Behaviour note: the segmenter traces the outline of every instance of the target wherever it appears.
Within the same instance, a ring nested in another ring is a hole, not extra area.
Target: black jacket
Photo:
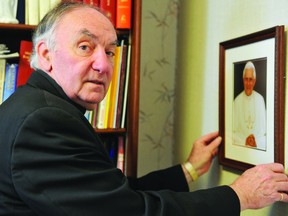
[[[174,192],[178,191],[187,191],[188,187],[180,165],[148,175],[139,179],[129,179],[123,175],[121,171],[115,168],[96,133],[84,116],[85,109],[72,102],[65,94],[59,85],[45,73],[40,70],[32,73],[26,85],[18,88],[15,93],[0,106],[0,215],[27,216],[33,215],[48,216],[58,216],[119,215],[131,216],[142,215],[178,215],[220,215],[239,216],[239,201],[235,193],[230,187],[226,186],[195,192]]]

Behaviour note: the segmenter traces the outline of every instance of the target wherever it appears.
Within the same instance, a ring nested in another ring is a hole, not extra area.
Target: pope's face
[[[60,21],[55,33],[55,48],[51,51],[49,51],[49,55],[51,66],[50,76],[61,86],[70,99],[89,110],[94,109],[99,102],[104,98],[110,84],[113,71],[114,61],[114,55],[116,46],[117,36],[113,26],[108,19],[96,10],[89,8],[82,8],[73,11],[65,15]]]
[[[254,74],[253,69],[246,69],[245,72],[243,79],[244,86],[244,90],[246,95],[249,96],[251,95],[255,85],[256,81],[255,77],[254,79]]]

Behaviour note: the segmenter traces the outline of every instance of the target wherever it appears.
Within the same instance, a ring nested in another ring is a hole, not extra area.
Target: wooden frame
[[[219,160],[220,164],[243,171],[255,165],[264,163],[277,162],[284,164],[284,80],[285,76],[284,63],[284,26],[275,26],[275,27],[226,41],[220,43],[219,82],[219,133],[222,138],[222,144],[219,151]],[[253,108],[244,108],[242,101],[235,104],[233,103],[241,88],[242,94],[248,95],[243,88],[243,83],[249,79],[243,79],[243,71],[245,64],[249,61],[253,62],[256,69],[256,83],[254,87],[255,91],[260,92],[264,99],[265,108],[263,113],[265,117],[260,119],[266,119],[265,128],[265,135],[261,138],[253,138],[259,144],[252,147],[247,145],[246,133],[241,139],[237,132],[238,127],[236,123],[241,123],[247,134],[253,130],[255,134],[256,128],[260,131],[256,118],[260,115],[260,109],[256,108],[261,104],[257,99],[255,105],[248,106]],[[242,119],[238,118],[241,112]],[[242,110],[237,113],[237,109]],[[262,142],[258,140],[265,140]]]

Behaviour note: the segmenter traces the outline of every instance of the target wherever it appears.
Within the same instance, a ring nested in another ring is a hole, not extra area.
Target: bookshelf
[[[132,0],[132,24],[130,30],[117,30],[117,34],[130,34],[131,38],[131,60],[130,71],[129,88],[127,106],[126,125],[125,129],[94,129],[104,140],[107,137],[113,137],[124,136],[126,140],[125,161],[125,172],[127,176],[132,176],[136,177],[137,173],[138,135],[139,99],[140,59],[141,13],[141,8],[142,0]],[[1,34],[0,43],[6,44],[12,52],[19,52],[20,44],[21,40],[31,40],[35,26],[20,24],[8,24],[0,23],[0,36]],[[13,63],[17,63],[20,59],[9,59],[9,62]]]

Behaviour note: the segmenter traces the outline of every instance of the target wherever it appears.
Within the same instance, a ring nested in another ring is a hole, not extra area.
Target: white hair
[[[36,46],[41,40],[46,41],[48,47],[53,50],[55,46],[55,29],[56,29],[60,19],[66,14],[71,11],[80,8],[92,8],[100,12],[104,15],[106,15],[98,8],[93,6],[93,5],[75,2],[64,2],[60,3],[54,8],[49,12],[46,14],[37,27],[33,35],[33,47],[32,54],[30,60],[30,64],[31,68],[36,69],[38,68],[38,57],[35,50]]]
[[[256,70],[254,65],[252,61],[248,61],[245,66],[243,70],[243,79],[245,74],[246,69],[253,69],[253,75],[255,80],[256,78]]]

